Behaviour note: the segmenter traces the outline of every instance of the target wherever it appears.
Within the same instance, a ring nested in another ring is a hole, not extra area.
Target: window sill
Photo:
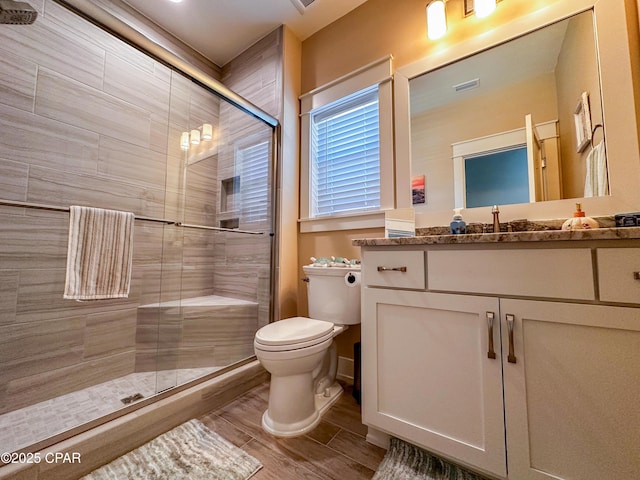
[[[315,218],[299,219],[301,233],[322,232],[336,230],[351,230],[371,228],[384,228],[385,222],[385,215],[384,211],[376,210],[376,211],[348,214]]]

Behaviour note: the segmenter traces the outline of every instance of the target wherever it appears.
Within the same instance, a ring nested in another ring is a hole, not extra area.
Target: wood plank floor
[[[259,460],[264,466],[251,480],[275,479],[280,480],[313,480],[324,479],[347,480],[370,479],[374,474],[386,451],[365,441],[367,430],[361,422],[360,408],[353,397],[351,387],[346,387],[343,394],[324,416],[318,427],[306,435],[288,439],[272,437],[261,428],[261,417],[268,404],[269,383],[265,383],[255,388],[226,406],[203,416],[199,419],[217,433]]]

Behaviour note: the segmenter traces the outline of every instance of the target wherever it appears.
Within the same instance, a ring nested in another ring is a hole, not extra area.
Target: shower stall
[[[276,121],[217,82],[173,59],[172,54],[135,47],[80,16],[56,0],[32,1],[39,14],[33,26],[0,25],[0,452],[40,448],[96,422],[127,412],[163,392],[211,378],[252,358],[254,332],[272,317]],[[133,212],[135,219],[131,288],[128,298],[86,301],[63,300],[70,205],[78,205]]]

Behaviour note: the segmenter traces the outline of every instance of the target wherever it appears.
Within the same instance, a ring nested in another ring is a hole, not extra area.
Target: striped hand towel
[[[66,277],[64,299],[89,300],[120,298],[127,298],[129,293],[132,264],[134,213],[77,206],[70,206],[70,219]]]

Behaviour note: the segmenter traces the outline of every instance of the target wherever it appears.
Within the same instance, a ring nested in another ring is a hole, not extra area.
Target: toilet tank
[[[345,267],[326,267],[309,265],[303,267],[304,273],[308,279],[307,290],[309,317],[320,320],[324,320],[343,325],[359,324],[361,322],[360,309],[360,265]]]

